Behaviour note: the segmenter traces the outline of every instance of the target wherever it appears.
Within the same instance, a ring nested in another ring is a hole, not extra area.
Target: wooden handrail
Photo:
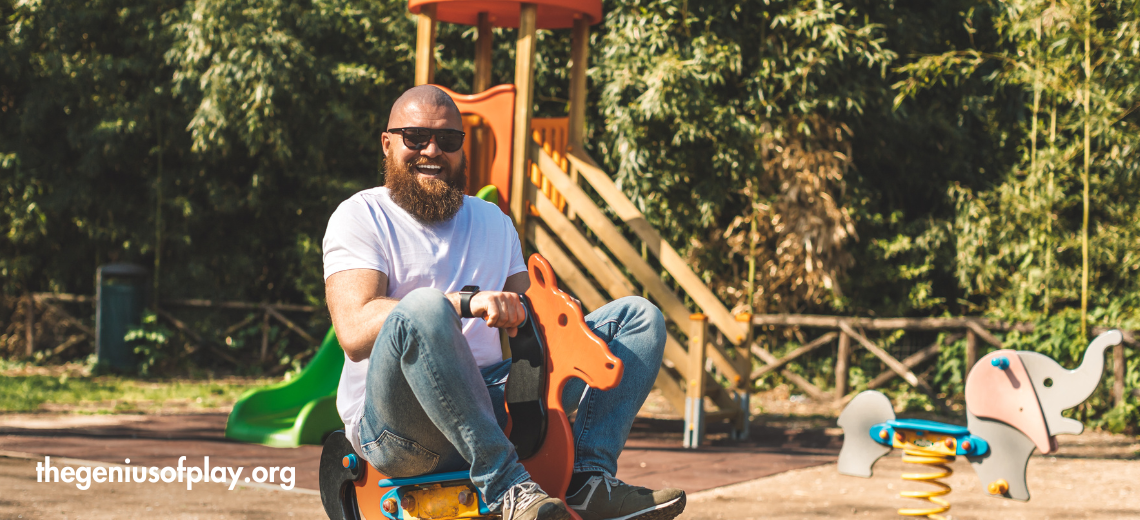
[[[669,273],[716,327],[722,331],[731,343],[738,346],[745,340],[747,332],[702,280],[690,268],[687,262],[660,235],[646,220],[644,216],[637,208],[613,182],[607,174],[599,168],[580,151],[572,150],[567,156],[573,169],[579,172],[580,176],[586,180],[625,224],[645,243],[648,251],[658,258],[665,270]]]
[[[658,274],[625,239],[617,228],[580,187],[570,181],[566,173],[562,172],[555,162],[538,147],[532,145],[530,158],[576,211],[578,216],[597,236],[601,241],[645,288],[657,303],[667,318],[678,324],[687,324],[691,313],[673,291],[660,278]],[[710,350],[711,357],[719,370],[735,383],[741,381],[748,374],[741,374],[721,348],[717,346]],[[547,200],[538,197],[535,207],[543,221],[558,222],[566,218]],[[727,336],[743,327],[733,320],[729,322],[734,328],[728,330]],[[578,231],[563,227],[568,235],[573,236]]]

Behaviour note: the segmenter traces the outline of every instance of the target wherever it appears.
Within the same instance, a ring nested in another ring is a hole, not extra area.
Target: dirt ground
[[[230,492],[223,484],[197,484],[189,492],[183,484],[93,484],[91,490],[78,490],[74,484],[36,483],[36,460],[0,456],[0,519],[200,519],[325,518],[319,496],[312,490],[241,486]],[[1029,486],[1033,499],[1027,503],[988,498],[970,466],[961,459],[952,466],[956,474],[946,480],[955,490],[947,497],[953,506],[947,517],[956,519],[1025,518],[1104,519],[1140,518],[1140,438],[1087,431],[1084,435],[1059,437],[1061,449],[1055,456],[1031,458],[1028,470]],[[899,518],[894,511],[900,507],[918,507],[919,502],[897,497],[901,489],[923,489],[926,485],[900,481],[900,473],[916,469],[902,463],[897,451],[876,463],[874,478],[862,479],[837,474],[834,463],[800,469],[689,494],[689,506],[679,520],[750,519],[802,519],[834,517]],[[777,430],[790,438],[810,438],[822,446],[833,446],[841,433],[834,423],[834,414],[825,404],[786,399],[786,395],[772,395],[780,399],[761,400],[755,425]],[[6,419],[19,422],[26,428],[95,427],[124,418],[103,416],[34,415]],[[644,412],[649,417],[668,417],[670,412],[657,395],[651,398]],[[665,463],[667,453],[647,450],[637,456],[660,458]],[[710,435],[710,450],[725,449],[717,435]]]
[[[310,492],[274,490],[257,487],[237,487],[230,492],[224,484],[196,484],[192,490],[187,491],[184,483],[136,483],[94,484],[85,491],[77,488],[75,484],[37,482],[36,461],[0,457],[0,519],[111,520],[138,518],[155,520],[245,519],[252,520],[289,518],[326,519],[319,496]]]

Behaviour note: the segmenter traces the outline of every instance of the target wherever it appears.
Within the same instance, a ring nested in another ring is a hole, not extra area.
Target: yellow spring
[[[952,489],[949,485],[939,481],[952,475],[953,471],[947,466],[955,460],[954,455],[942,455],[920,450],[906,449],[903,456],[903,462],[928,466],[931,470],[938,469],[942,471],[927,473],[904,473],[901,478],[908,481],[919,481],[936,486],[938,489],[923,491],[902,491],[899,496],[906,498],[913,498],[928,501],[934,506],[929,508],[904,508],[898,510],[898,514],[903,516],[924,517],[936,520],[946,520],[941,514],[949,510],[951,506],[947,500],[939,498],[950,493]]]

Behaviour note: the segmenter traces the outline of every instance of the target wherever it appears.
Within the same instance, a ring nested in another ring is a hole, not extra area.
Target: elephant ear
[[[1027,371],[1016,350],[1000,350],[991,353],[979,360],[967,377],[965,388],[966,409],[977,417],[995,420],[1007,424],[1021,432],[1030,439],[1042,454],[1051,453],[1055,448],[1050,436],[1036,391]]]
[[[840,474],[867,478],[872,476],[872,466],[877,460],[891,451],[891,447],[878,443],[871,438],[870,431],[872,426],[896,419],[890,400],[884,394],[870,389],[857,395],[842,412],[838,420],[838,425],[843,429],[844,439],[837,464]]]

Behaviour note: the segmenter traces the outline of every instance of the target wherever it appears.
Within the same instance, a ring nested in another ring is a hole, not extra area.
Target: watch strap
[[[473,285],[469,285],[462,288],[460,292],[460,314],[462,318],[474,318],[475,316],[471,313],[470,304],[471,298],[480,291],[480,287]]]

